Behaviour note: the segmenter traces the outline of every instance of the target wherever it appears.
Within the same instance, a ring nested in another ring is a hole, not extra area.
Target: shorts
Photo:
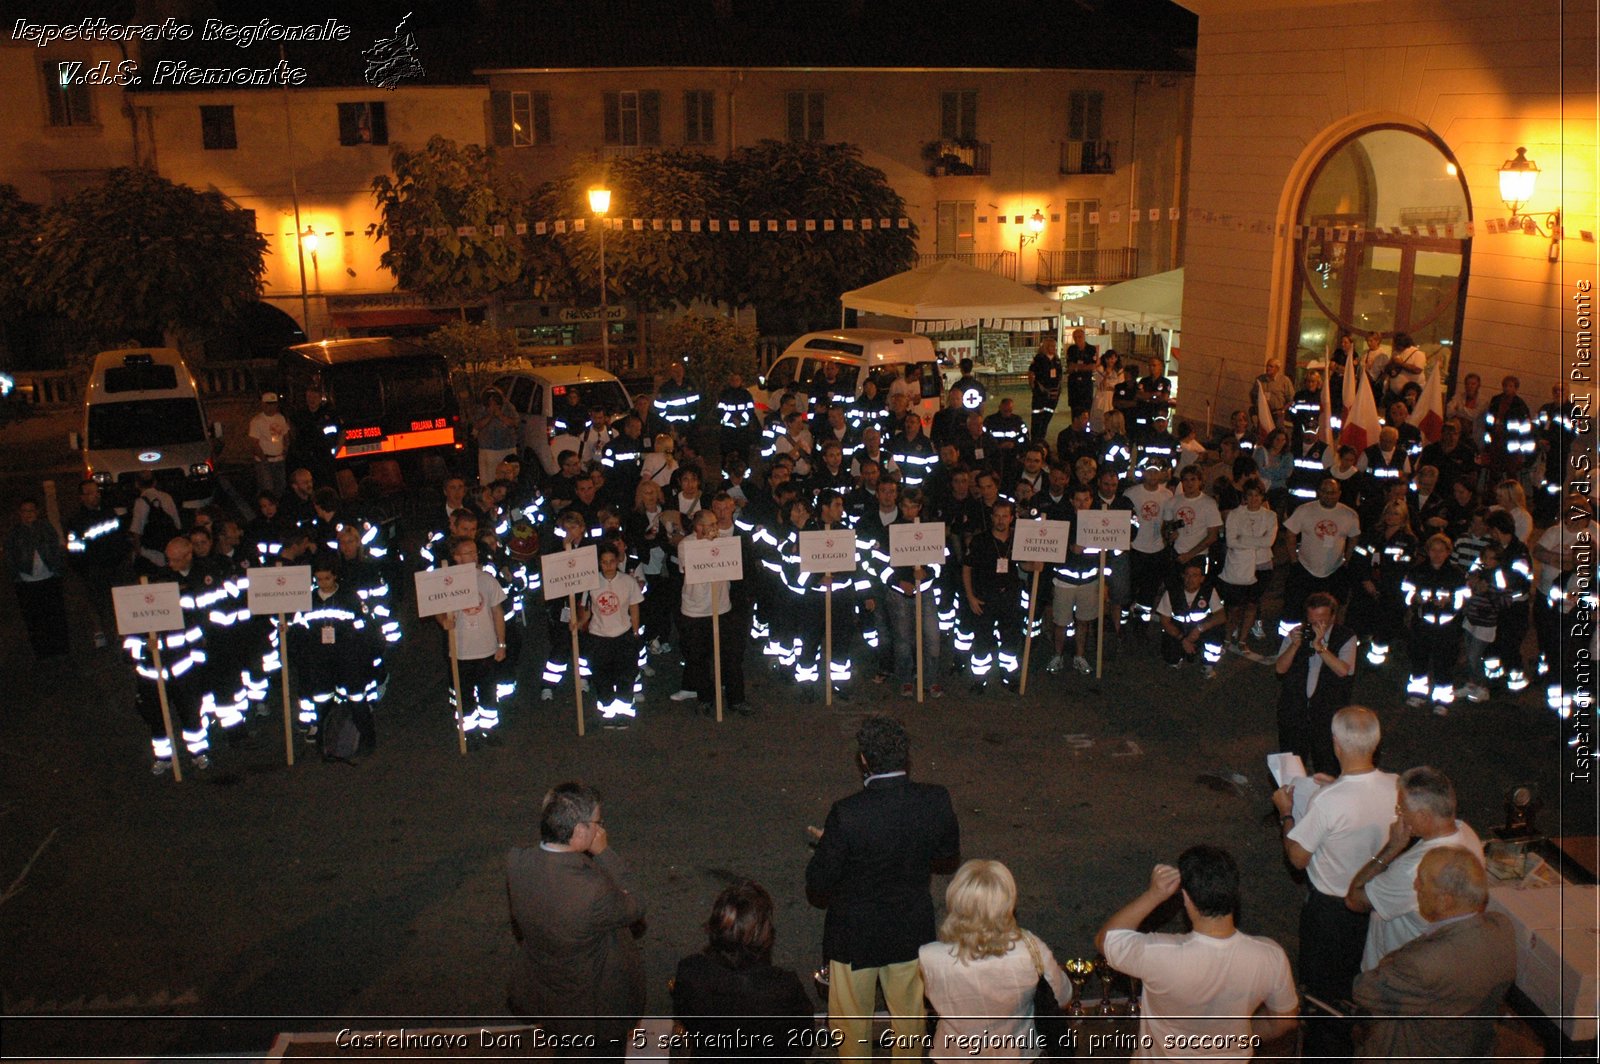
[[[1066,627],[1072,623],[1074,616],[1081,621],[1096,620],[1100,615],[1100,592],[1098,581],[1080,585],[1065,584],[1058,581],[1052,581],[1052,616],[1056,625]]]
[[[1240,606],[1257,603],[1261,600],[1264,589],[1262,580],[1258,579],[1254,582],[1246,585],[1240,585],[1218,580],[1216,586],[1226,606]]]

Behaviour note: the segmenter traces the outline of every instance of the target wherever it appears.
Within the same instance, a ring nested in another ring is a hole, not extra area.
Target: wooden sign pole
[[[1026,623],[1024,652],[1021,661],[1021,672],[1018,688],[1019,696],[1025,695],[1028,678],[1036,606],[1042,569],[1035,571],[1033,575]]]
[[[574,690],[577,731],[578,737],[583,737],[585,733],[582,686],[583,684],[578,630],[575,623],[568,623],[571,630],[571,665]],[[568,594],[569,617],[576,621],[576,594]]]
[[[285,744],[287,765],[292,768],[294,764],[294,750],[289,669],[289,642],[285,615],[280,612],[277,616],[277,630],[280,646],[280,662]]]
[[[825,705],[831,706],[833,702],[832,667],[832,629],[833,625],[832,594],[832,573],[825,573],[825,616],[823,658],[823,677],[825,685]]]
[[[916,700],[920,705],[924,700],[923,616],[921,607],[922,597],[922,568],[918,566],[913,569],[915,584],[915,598],[914,602],[915,616],[916,684]]]
[[[180,757],[177,752],[177,741],[174,731],[159,645],[160,641],[159,633],[150,633],[148,638],[157,680],[158,700],[165,730],[172,756],[172,766],[175,781],[182,782],[183,776]],[[141,583],[147,582],[141,577]]]
[[[1096,657],[1095,674],[1097,680],[1101,679],[1103,658],[1103,644],[1105,616],[1107,605],[1105,601],[1105,566],[1104,551],[1097,553],[1098,567],[1098,599],[1099,607],[1097,619]]]
[[[467,745],[464,724],[464,694],[460,677],[457,648],[457,636],[453,619],[448,632],[448,639],[452,682],[456,693],[456,708],[455,719],[458,735],[459,750],[464,757],[467,753]]]
[[[715,720],[720,724],[723,720],[723,704],[722,658],[720,644],[719,598],[716,583],[711,584],[711,612],[713,643],[714,689]]]

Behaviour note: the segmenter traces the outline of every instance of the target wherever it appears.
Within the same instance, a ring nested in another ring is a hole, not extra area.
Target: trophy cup
[[[1070,1011],[1071,1015],[1080,1017],[1084,1015],[1083,1000],[1083,990],[1094,970],[1094,961],[1081,958],[1074,958],[1066,961],[1062,966],[1073,989],[1073,998]]]
[[[1106,1016],[1111,1014],[1111,979],[1115,973],[1104,956],[1097,954],[1092,963],[1094,972],[1100,980],[1101,994],[1098,1009],[1099,1015]]]

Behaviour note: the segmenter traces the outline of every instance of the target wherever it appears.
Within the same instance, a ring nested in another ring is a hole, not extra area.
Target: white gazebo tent
[[[974,352],[982,352],[981,337],[983,326],[1015,331],[1056,324],[1058,303],[1034,289],[983,269],[950,258],[891,276],[867,286],[844,293],[840,298],[844,309],[905,319],[921,325],[921,332],[977,326]]]
[[[1062,301],[1060,305],[1063,314],[1069,317],[1080,316],[1087,320],[1123,325],[1131,331],[1142,332],[1165,331],[1169,334],[1180,330],[1184,271],[1179,269],[1111,285],[1086,295]]]

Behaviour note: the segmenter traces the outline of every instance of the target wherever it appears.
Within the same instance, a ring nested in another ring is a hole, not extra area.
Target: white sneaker
[[[1427,704],[1428,700],[1426,696],[1418,695],[1412,695],[1405,700],[1405,704],[1410,708],[1419,708]]]
[[[696,691],[687,689],[681,689],[669,696],[671,702],[682,702],[697,699],[698,695]]]
[[[653,677],[657,674],[655,669],[647,664],[641,668],[642,674],[646,677]]]
[[[108,644],[108,640],[104,633],[100,632],[96,632],[93,637],[93,644],[96,649],[104,649]]]
[[[1205,680],[1212,680],[1215,676],[1216,670],[1214,665],[1207,663],[1202,666],[1202,675]]]
[[[208,755],[203,754],[192,757],[192,767],[197,771],[203,771],[208,770],[211,766],[211,761]]]
[[[1052,674],[1060,673],[1064,665],[1064,656],[1057,654],[1052,657],[1046,666],[1045,671]]]
[[[1072,666],[1075,672],[1082,674],[1089,674],[1092,670],[1090,664],[1083,656],[1079,655],[1072,658]]]
[[[155,759],[152,764],[151,769],[152,776],[160,777],[169,774],[172,770],[172,763],[171,759]]]
[[[1262,623],[1259,619],[1252,624],[1249,634],[1252,639],[1260,640],[1264,640],[1266,636],[1265,630]]]
[[[1488,701],[1490,697],[1490,693],[1485,687],[1475,684],[1469,684],[1464,687],[1462,694],[1469,701],[1473,703],[1483,703]]]
[[[553,689],[547,687],[542,689],[541,690],[540,697],[541,701],[553,701],[554,697]]]

